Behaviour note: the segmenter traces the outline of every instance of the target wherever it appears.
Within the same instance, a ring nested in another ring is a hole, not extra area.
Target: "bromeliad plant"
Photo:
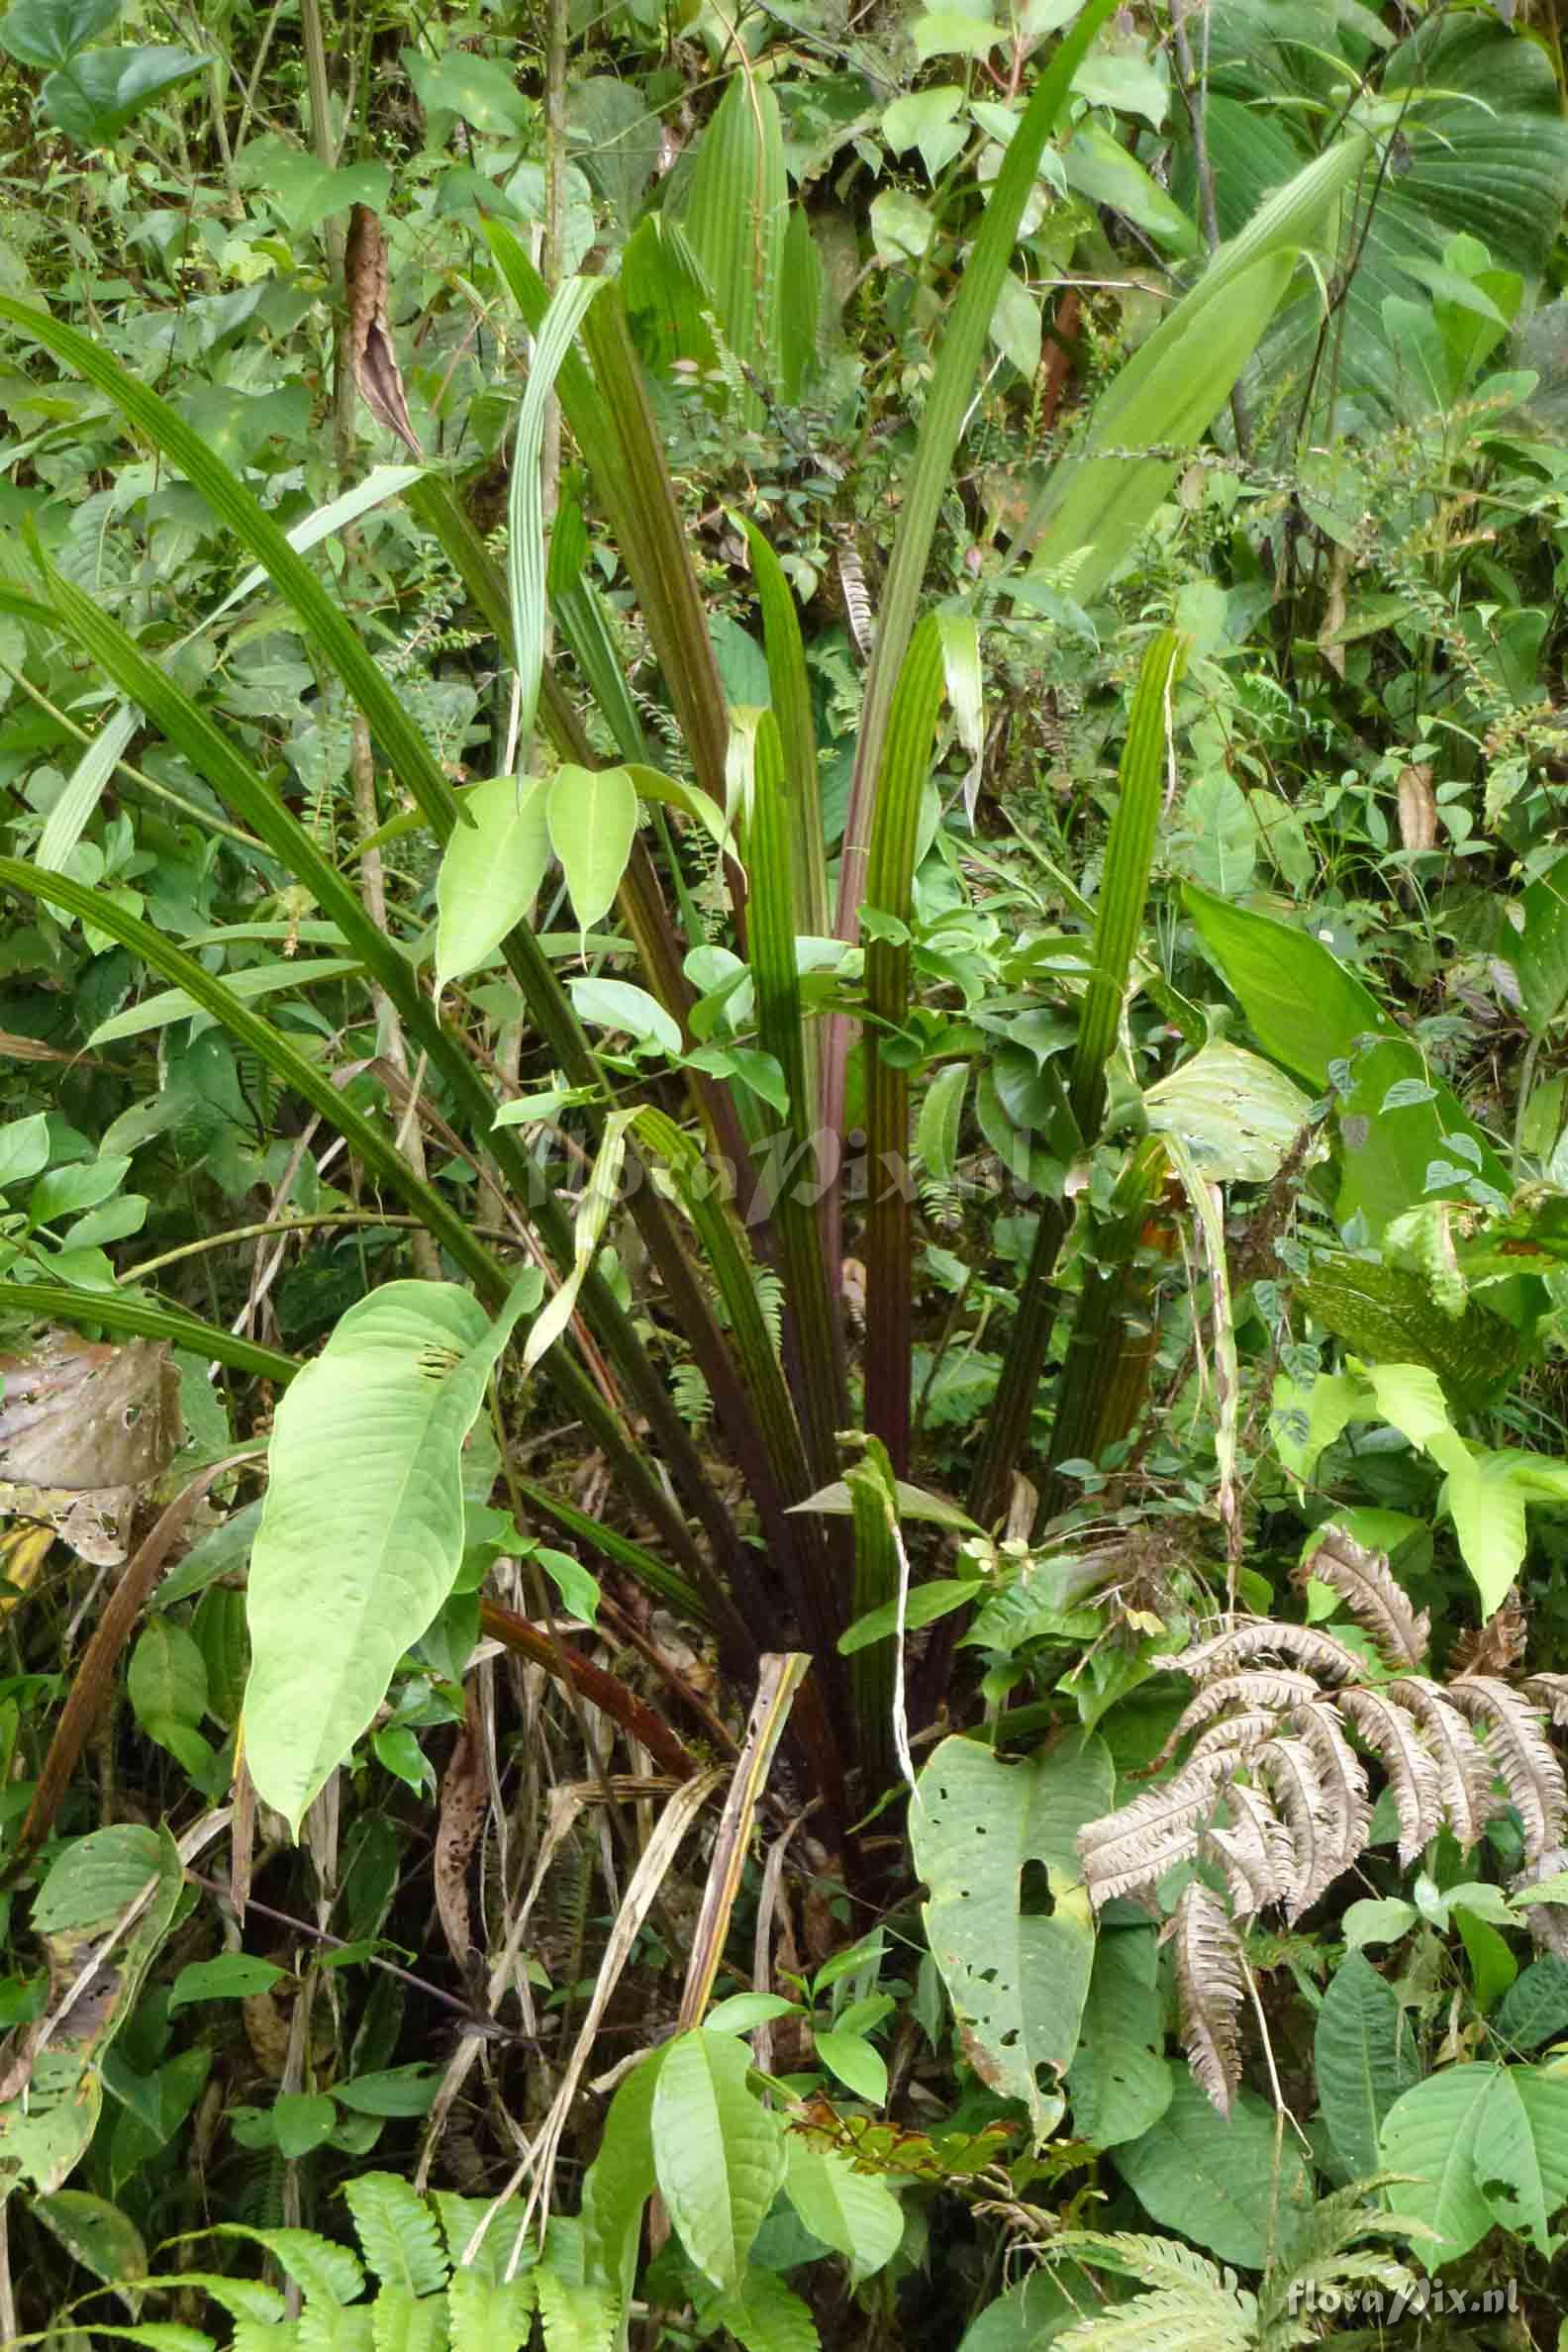
[[[1075,73],[1111,7],[1095,0],[1056,49],[1014,133],[948,315],[908,479],[866,685],[835,907],[830,899],[810,683],[794,601],[776,552],[749,531],[771,705],[730,709],[620,280],[570,279],[551,295],[507,228],[485,225],[499,273],[536,341],[516,435],[504,570],[436,467],[401,483],[513,668],[516,773],[458,792],[342,605],[271,516],[182,418],[83,334],[14,299],[0,318],[98,389],[233,533],[360,713],[384,765],[441,850],[433,995],[422,982],[420,943],[391,935],[243,747],[204,712],[158,644],[138,639],[33,548],[41,591],[13,559],[0,604],[25,630],[65,635],[125,698],[117,749],[141,719],[171,744],[335,934],[401,1023],[428,1102],[497,1199],[530,1268],[521,1278],[401,1147],[395,1118],[228,981],[114,898],[46,863],[0,862],[5,888],[114,939],[345,1140],[365,1180],[416,1219],[459,1281],[391,1284],[354,1307],[280,1409],[250,1588],[254,1662],[245,1732],[256,1785],[293,1825],[373,1716],[398,1658],[440,1613],[463,1557],[462,1446],[491,1391],[505,1435],[504,1350],[531,1317],[518,1358],[602,1453],[620,1492],[614,1519],[589,1518],[503,1459],[512,1500],[711,1628],[727,1670],[745,1684],[762,1654],[802,1640],[818,1661],[791,1729],[834,1843],[895,1773],[913,1442],[912,1102],[942,1058],[914,999],[917,856],[942,694],[977,710],[978,613],[919,613],[937,514],[1023,213]],[[1030,542],[1035,567],[1084,594],[1116,572],[1305,264],[1302,251],[1376,155],[1355,127],[1267,201],[1114,382]],[[1033,1410],[1052,1342],[1055,1274],[1072,1223],[1067,1178],[1100,1144],[1129,986],[1161,987],[1136,960],[1184,650],[1165,631],[1142,653],[1103,879],[1059,994],[1077,1032],[1067,1084],[1044,1069],[1052,1164],[968,1504],[975,1522],[996,1522],[1031,1457]],[[693,315],[740,373],[795,367],[791,303],[774,299],[800,225],[777,214],[775,100],[764,82],[723,112],[699,220],[757,205],[757,236],[705,261],[675,228],[639,250],[678,318]],[[1137,1411],[1137,1246],[1181,1146],[1149,1138],[1082,1215],[1092,1238],[1069,1355],[1100,1374],[1066,1389],[1046,1455],[1047,1508],[1061,1500],[1060,1463],[1101,1456]],[[668,693],[681,750],[651,749],[588,570],[582,505],[570,485],[545,551],[539,451],[549,396],[557,399]],[[745,1490],[742,1512],[677,1407],[658,1330],[638,1321],[601,1259],[622,1190],[668,1326]],[[499,949],[550,1084],[512,1100],[474,1045],[455,993]],[[614,910],[639,977],[562,980],[532,920],[549,861],[558,860],[585,949]],[[865,1127],[865,1355],[858,1383],[841,1299],[851,1128]],[[704,842],[729,897],[731,945],[703,939],[689,882]],[[110,1326],[161,1328],[155,1302],[64,1293],[69,1310]],[[590,691],[607,760],[545,652],[551,623]],[[837,1646],[851,1619],[893,1608],[891,1626],[845,1667]],[[61,1312],[34,1269],[16,1297]],[[571,1201],[561,1146],[593,1171]],[[866,1450],[841,1486],[858,1410]]]

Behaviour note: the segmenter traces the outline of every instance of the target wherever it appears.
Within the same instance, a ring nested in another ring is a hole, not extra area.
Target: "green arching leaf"
[[[509,506],[508,568],[514,658],[518,683],[519,741],[526,745],[532,735],[545,652],[546,615],[541,458],[546,414],[561,364],[593,300],[602,291],[605,280],[589,277],[568,278],[556,291],[539,326],[519,414],[511,463]]]
[[[1153,2220],[1164,2230],[1178,2231],[1226,2263],[1262,2270],[1272,2249],[1284,2245],[1301,2225],[1313,2202],[1312,2175],[1292,2134],[1279,2138],[1274,2110],[1248,2089],[1240,2089],[1228,2117],[1222,2116],[1191,2073],[1178,2067],[1169,2107],[1147,2133],[1114,2151],[1113,2162]]]
[[[91,339],[32,305],[0,296],[0,317],[38,343],[108,397],[186,478],[259,563],[295,613],[306,637],[323,650],[363,713],[391,764],[442,838],[456,812],[452,790],[439,764],[337,600],[323,587],[278,526],[190,425]]]
[[[307,957],[234,968],[224,975],[224,985],[235,998],[245,1003],[297,986],[306,987],[357,973],[361,969],[354,957]],[[88,1042],[93,1048],[148,1032],[193,1015],[199,1008],[183,990],[172,989],[149,996],[97,1026]]]
[[[1369,2178],[1379,2169],[1381,2124],[1395,2103],[1417,2080],[1419,2064],[1411,2031],[1395,1991],[1359,1952],[1351,1952],[1335,1970],[1318,2015],[1315,2031],[1314,2064],[1323,2120],[1336,2155],[1352,2180]]]
[[[1215,253],[1197,284],[1128,360],[1096,405],[1082,448],[1056,467],[1038,509],[1020,536],[1032,548],[1031,571],[1057,573],[1080,605],[1096,599],[1134,545],[1187,456],[1220,412],[1297,273],[1302,249],[1320,235],[1369,158],[1370,142],[1355,132],[1306,166],[1262,203],[1239,234]],[[1145,448],[1156,453],[1130,461],[1122,452]]]
[[[959,1737],[944,1739],[922,1771],[909,1818],[915,1866],[931,1891],[925,1913],[931,1950],[940,1969],[977,2069],[993,2090],[1025,2102],[1041,2137],[1054,2119],[1041,2077],[1044,2069],[1064,2074],[1076,2049],[1094,1955],[1094,1927],[1076,1845],[1077,1830],[1111,1806],[1114,1773],[1109,1752],[1097,1738],[1077,1734],[1028,1764],[1006,1765],[978,1742]]]
[[[548,787],[542,779],[505,776],[474,785],[462,798],[472,823],[454,827],[443,853],[437,883],[438,915],[436,964],[437,992],[481,966],[532,909],[551,853],[545,815]]]
[[[710,286],[720,327],[732,351],[771,389],[780,384],[782,261],[787,223],[788,192],[778,101],[771,85],[742,61],[698,143],[680,210],[680,225]],[[763,424],[765,411],[757,392],[748,390],[741,405],[741,420],[753,431]]]
[[[244,1709],[246,1759],[258,1792],[296,1830],[309,1804],[374,1716],[400,1657],[434,1620],[456,1576],[464,1544],[459,1453],[514,1322],[539,1302],[542,1278],[529,1270],[494,1323],[468,1294],[442,1283],[395,1282],[367,1296],[343,1316],[325,1351],[298,1376],[278,1408],[270,1450],[270,1484],[252,1554],[247,1591],[253,1660]]]
[[[1152,640],[1141,663],[1119,774],[1119,786],[1097,910],[1090,979],[1080,1016],[1071,1082],[1071,1105],[1081,1132],[1090,1141],[1097,1135],[1103,1115],[1106,1067],[1118,1037],[1129,971],[1140,931],[1166,780],[1171,701],[1186,664],[1187,640],[1167,630]]]
[[[875,800],[863,907],[898,928],[890,937],[886,924],[872,930],[865,951],[866,998],[871,1018],[865,1032],[866,1130],[870,1186],[864,1246],[867,1320],[866,1425],[887,1446],[894,1476],[904,1476],[909,1467],[912,1361],[912,1200],[907,1165],[909,1153],[909,1071],[902,1060],[882,1050],[900,1034],[908,1019],[911,956],[908,935],[922,800],[931,765],[934,731],[945,680],[944,633],[936,617],[930,615],[913,636],[895,693]]]
[[[0,1298],[39,1317],[91,1325],[128,1336],[166,1339],[179,1350],[224,1363],[237,1370],[284,1385],[301,1369],[296,1359],[209,1323],[183,1310],[166,1306],[129,1291],[86,1292],[57,1284],[6,1282]]]
[[[852,844],[869,841],[871,809],[897,681],[913,632],[938,511],[948,492],[955,454],[1005,275],[1012,263],[1024,213],[1037,180],[1043,151],[1069,99],[1073,77],[1114,5],[1114,0],[1089,0],[1040,76],[1007,147],[955,297],[943,317],[933,376],[925,404],[914,461],[904,485],[904,501],[879,610],[876,642],[867,680],[852,779],[846,839],[852,846],[841,862],[836,929],[849,936],[849,918],[858,911],[865,867]]]
[[[741,2284],[750,2247],[785,2175],[785,2153],[782,2121],[755,2097],[748,2086],[749,2055],[743,2042],[697,2028],[669,2044],[663,2056],[652,2100],[651,2128],[655,2174],[674,2225],[692,2262],[723,2291],[735,2292]]]
[[[743,521],[762,622],[773,713],[779,728],[786,775],[794,809],[794,891],[797,920],[804,934],[825,937],[831,929],[815,716],[797,606],[779,559],[759,528],[747,517]]]
[[[548,784],[545,808],[550,843],[561,863],[579,927],[584,932],[597,924],[613,905],[632,851],[637,821],[638,798],[635,784],[625,768],[590,769],[563,764]]]
[[[1462,1406],[1478,1407],[1494,1394],[1516,1365],[1520,1350],[1518,1332],[1473,1301],[1457,1319],[1434,1307],[1427,1285],[1415,1273],[1372,1259],[1324,1254],[1316,1259],[1301,1292],[1315,1319],[1362,1359],[1421,1363],[1436,1373],[1446,1389]]]

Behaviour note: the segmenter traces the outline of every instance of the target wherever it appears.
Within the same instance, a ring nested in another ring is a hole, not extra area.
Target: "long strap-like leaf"
[[[923,621],[910,643],[894,702],[878,792],[866,886],[866,908],[885,920],[866,940],[865,969],[868,1020],[864,1032],[865,1092],[869,1176],[864,1242],[866,1277],[866,1424],[886,1448],[896,1476],[906,1476],[909,1468],[912,1341],[912,1170],[909,1164],[909,1071],[903,1056],[892,1050],[908,1017],[911,957],[908,933],[922,800],[930,771],[933,734],[943,689],[944,664],[939,625],[933,614]]]
[[[1120,789],[1096,919],[1090,982],[1081,1013],[1071,1091],[1072,1104],[1084,1144],[1093,1147],[1103,1114],[1106,1064],[1115,1049],[1128,975],[1142,923],[1166,770],[1170,700],[1186,654],[1186,640],[1167,630],[1154,638],[1143,657],[1120,772]],[[987,1523],[1005,1506],[1007,1481],[1021,1462],[1054,1325],[1055,1306],[1049,1287],[1070,1219],[1061,1199],[1042,1200],[1008,1349],[971,1488],[970,1507],[976,1519]]]
[[[0,315],[95,386],[180,471],[252,555],[293,609],[308,639],[325,653],[365,716],[391,766],[442,837],[460,811],[450,783],[343,611],[292,546],[281,529],[184,419],[90,338],[31,305],[3,296]]]

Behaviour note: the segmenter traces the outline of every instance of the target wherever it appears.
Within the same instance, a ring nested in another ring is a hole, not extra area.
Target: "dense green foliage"
[[[728,14],[716,2],[419,16],[385,0],[155,11],[117,0],[15,0],[0,24],[9,158],[1,185],[0,1105],[0,2333],[13,2340],[290,2348],[909,2345],[911,2351],[1291,2346],[1450,2309],[1515,2344],[1557,2342],[1559,2218],[1568,2202],[1568,925],[1562,859],[1568,84],[1553,12],[1270,0]]]

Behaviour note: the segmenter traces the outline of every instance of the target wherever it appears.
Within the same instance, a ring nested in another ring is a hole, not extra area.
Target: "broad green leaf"
[[[1383,2120],[1396,2101],[1417,2079],[1418,2061],[1410,2026],[1395,1991],[1358,1952],[1351,1952],[1333,1974],[1320,2009],[1315,2028],[1314,2065],[1324,2123],[1335,2152],[1352,2180],[1370,2178],[1379,2168],[1379,2140]]]
[[[542,779],[503,776],[475,785],[462,798],[472,823],[455,825],[446,843],[437,881],[437,992],[482,965],[514,927],[530,915],[550,856],[550,842],[545,817],[547,786]]]
[[[748,2270],[739,2292],[703,2305],[701,2315],[706,2326],[718,2320],[746,2352],[820,2352],[821,2339],[810,2306],[773,2272],[758,2266]]]
[[[1140,2136],[1153,2127],[1170,2103],[1175,2076],[1161,2052],[1162,2030],[1155,1936],[1153,1929],[1131,1928],[1100,1932],[1078,2045],[1067,2078],[1075,2134],[1106,2148]]]
[[[1075,1736],[1028,1763],[1002,1764],[987,1747],[957,1736],[942,1741],[922,1772],[909,1817],[914,1863],[931,1892],[925,1912],[931,1950],[942,1974],[973,2064],[994,2091],[1025,2102],[1041,2135],[1051,2120],[1042,2070],[1064,2074],[1075,2052],[1094,1954],[1094,1930],[1075,1841],[1078,1828],[1110,1809],[1115,1779],[1109,1753],[1096,1737]]]
[[[960,2340],[958,2352],[1045,2352],[1058,2335],[1083,2322],[1086,2313],[1096,2310],[1105,2288],[1101,2278],[1092,2279],[1075,2265],[1060,2264],[1032,2270],[980,2312]]]
[[[245,1755],[256,1788],[297,1832],[304,1811],[375,1715],[401,1655],[433,1622],[456,1576],[464,1547],[460,1452],[515,1321],[539,1302],[542,1278],[530,1269],[493,1323],[475,1300],[451,1284],[396,1281],[362,1299],[343,1317],[322,1355],[306,1366],[278,1406],[269,1453],[270,1483],[251,1557],[248,1591],[252,1661],[245,1708]]]
[[[1568,1003],[1568,899],[1564,898],[1563,882],[1567,877],[1549,873],[1526,889],[1517,908],[1507,911],[1520,919],[1517,931],[1511,920],[1502,927],[1503,953],[1515,968],[1526,1021],[1535,1035],[1543,1035]]]
[[[1275,1173],[1308,1120],[1312,1100],[1276,1067],[1243,1048],[1221,1041],[1205,1045],[1189,1061],[1147,1090],[1144,1097],[1151,1132],[1178,1134],[1207,1178],[1223,1182],[1267,1182]]]
[[[46,117],[83,147],[106,146],[122,128],[162,93],[206,68],[211,59],[174,45],[93,49],[79,53],[47,77],[40,93],[40,106]]]
[[[667,2046],[654,2090],[651,2126],[655,2173],[673,2223],[692,2262],[723,2291],[739,2289],[749,2249],[785,2174],[784,2133],[779,2117],[763,2106],[747,2085],[749,2054],[741,2041],[697,2029]]]
[[[1274,2110],[1245,2087],[1239,2092],[1228,2118],[1221,2115],[1190,2072],[1178,2068],[1170,2105],[1148,2133],[1114,2150],[1113,2161],[1154,2222],[1189,2238],[1225,2262],[1262,2270],[1271,2246],[1286,2240],[1305,2218],[1313,2198],[1312,2176],[1290,2131],[1279,2140]]]
[[[1433,1302],[1429,1284],[1418,1274],[1378,1260],[1325,1254],[1316,1257],[1301,1292],[1314,1317],[1363,1360],[1421,1363],[1436,1373],[1447,1391],[1463,1406],[1483,1406],[1514,1369],[1519,1353],[1519,1335],[1508,1324],[1472,1300],[1458,1317],[1446,1313]]]
[[[502,137],[527,131],[538,115],[538,104],[523,92],[507,67],[498,60],[453,47],[435,59],[414,49],[404,49],[401,59],[422,106],[429,112],[444,111],[459,114],[478,131]]]
[[[1397,2190],[1398,2206],[1434,2230],[1434,2242],[1422,2241],[1416,2251],[1433,2269],[1467,2254],[1498,2220],[1527,2233],[1568,2197],[1568,2084],[1531,2069],[1465,2063],[1441,2068],[1404,2094],[1387,2115],[1380,2138],[1383,2168],[1417,2177]]]
[[[901,153],[918,147],[930,178],[934,181],[943,168],[965,145],[967,130],[956,118],[965,96],[960,84],[946,83],[903,94],[885,109],[881,122],[882,134],[892,150]]]
[[[850,2262],[857,2280],[881,2269],[898,2248],[905,2218],[899,2201],[879,2178],[856,2170],[850,2160],[834,2150],[814,2148],[799,2134],[789,2135],[785,2189],[791,2205],[808,2230]]]
[[[1499,2036],[1516,2051],[1530,2052],[1568,2032],[1568,1961],[1554,1955],[1545,1955],[1524,1968],[1503,1998],[1491,2022]],[[1524,1898],[1514,1898],[1516,1908]]]
[[[13,1121],[0,1127],[0,1191],[5,1191],[28,1180],[47,1166],[50,1148],[47,1114],[41,1112],[25,1119]]]
[[[245,1952],[229,1952],[208,1961],[190,1963],[180,1970],[168,1997],[168,2013],[190,2003],[218,1999],[243,1999],[267,1990],[284,1978],[287,1972],[276,1964]]]
[[[879,2052],[859,2034],[826,2029],[815,2033],[816,2052],[823,2064],[856,2097],[877,2107],[885,2104],[888,2092],[887,2067]]]
[[[1354,1952],[1366,1947],[1387,1945],[1399,1940],[1417,1924],[1420,1914],[1412,1904],[1396,1898],[1358,1900],[1347,1908],[1342,1924],[1346,1945]]]
[[[141,2279],[147,2273],[147,2255],[141,2233],[129,2216],[107,2199],[80,2191],[64,2190],[34,2200],[29,2211],[46,2224],[75,2262],[106,2283]]]
[[[129,1822],[94,1831],[68,1842],[53,1861],[33,1905],[31,1921],[35,1934],[48,1935],[90,1928],[110,1921],[156,1877],[162,1865],[163,1849],[155,1831]]]
[[[643,2209],[655,2186],[652,2134],[653,2099],[666,2044],[648,2053],[618,2088],[607,2113],[597,2153],[584,2178],[581,2208],[588,2275],[615,2295],[624,2309],[629,2304],[635,2283]]]
[[[1112,207],[1174,255],[1194,255],[1202,249],[1202,240],[1192,219],[1108,128],[1091,117],[1079,122],[1061,157],[1068,188],[1095,204]]]
[[[568,991],[575,1014],[585,1025],[627,1033],[637,1046],[653,1048],[672,1056],[680,1053],[681,1035],[677,1023],[647,991],[630,982],[596,977],[569,982]]]
[[[287,2159],[298,2160],[324,2144],[338,2124],[337,2109],[332,2099],[324,2094],[278,2093],[271,2110],[272,2129],[277,2149]]]
[[[76,52],[112,25],[120,13],[125,0],[14,0],[0,20],[0,47],[24,64],[44,70],[63,64]]]
[[[589,769],[563,764],[548,785],[545,806],[550,843],[561,864],[579,928],[585,932],[600,921],[613,904],[630,856],[637,829],[638,798],[635,783],[625,768]]]
[[[160,1614],[139,1637],[127,1672],[127,1691],[139,1723],[150,1731],[154,1723],[171,1722],[197,1727],[208,1710],[207,1672],[203,1654],[190,1633],[175,1621]]]

